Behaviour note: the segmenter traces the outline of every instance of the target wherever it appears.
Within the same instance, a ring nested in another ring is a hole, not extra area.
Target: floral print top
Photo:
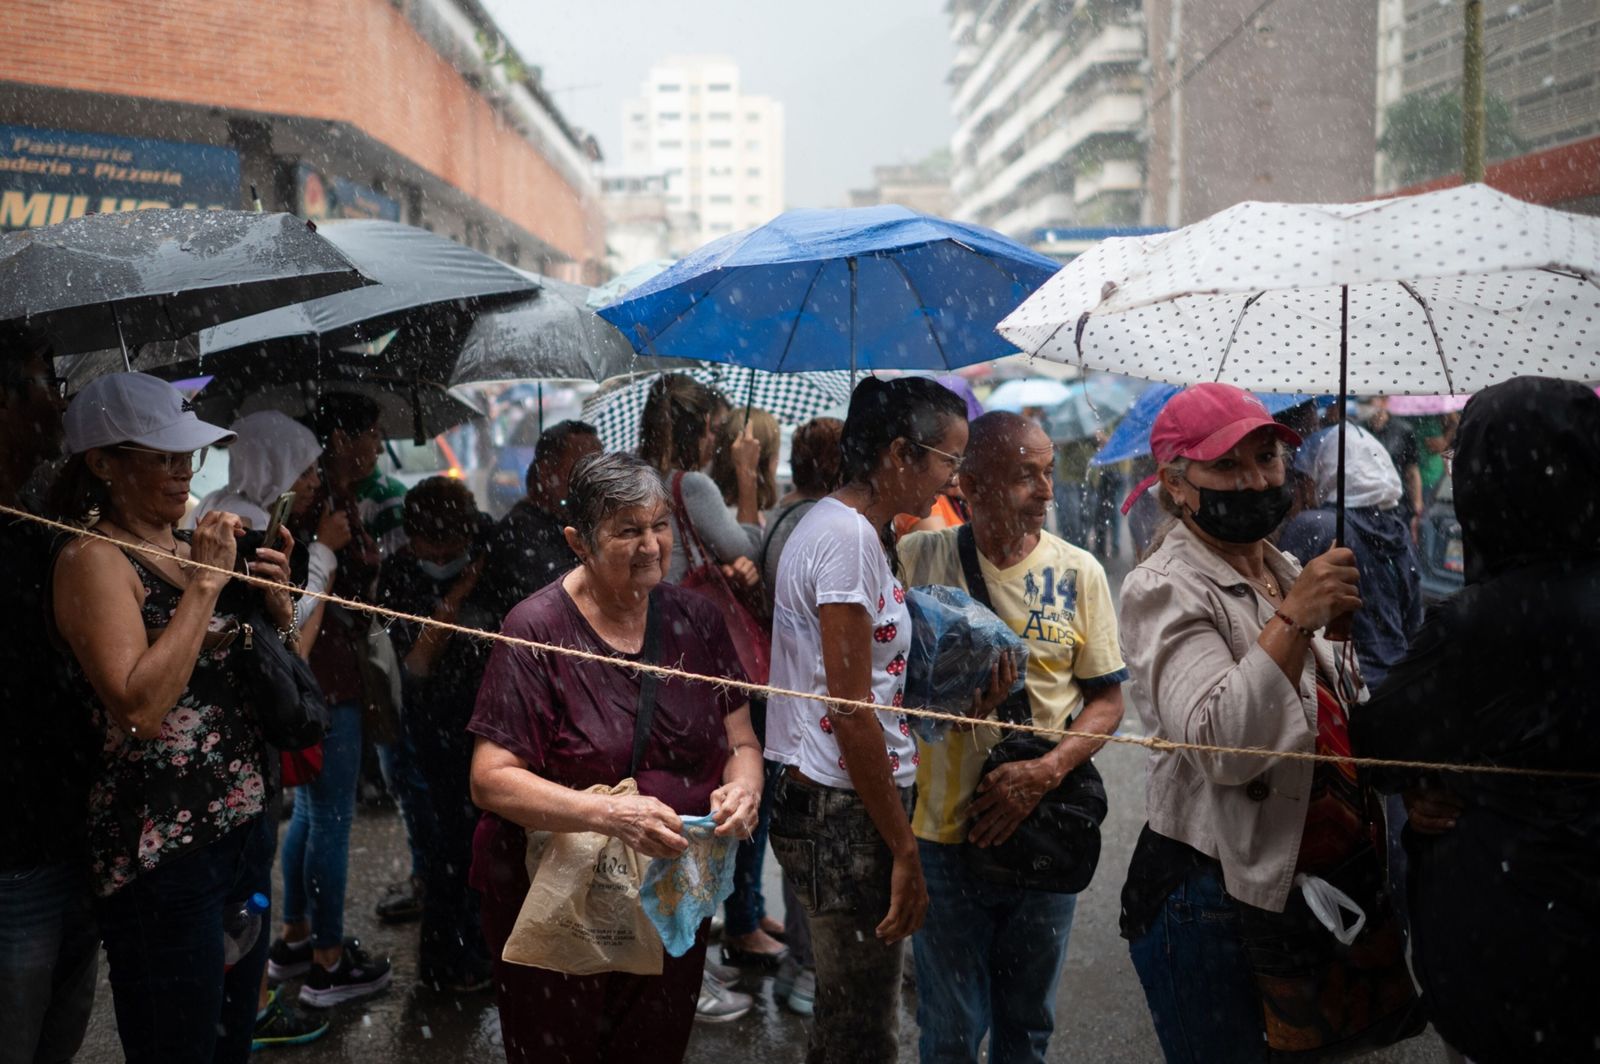
[[[216,840],[262,814],[266,801],[265,746],[252,711],[241,696],[234,657],[242,647],[237,636],[202,650],[189,683],[153,739],[135,738],[121,728],[92,694],[89,699],[101,743],[98,770],[90,795],[89,836],[92,875],[98,895],[109,896],[140,874]],[[181,598],[182,591],[127,552],[147,595],[141,611],[147,629],[165,628]],[[220,604],[209,625],[213,634],[237,629],[241,618]]]

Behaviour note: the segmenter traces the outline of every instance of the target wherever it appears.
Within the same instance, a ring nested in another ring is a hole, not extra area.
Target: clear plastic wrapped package
[[[907,602],[912,622],[912,640],[907,662],[904,704],[909,707],[925,707],[953,713],[970,713],[974,692],[988,684],[990,675],[1002,652],[1010,652],[1018,668],[1013,693],[1024,687],[1028,648],[1006,623],[964,591],[951,587],[931,585],[910,588]],[[939,741],[949,729],[949,723],[913,716],[912,725],[925,741]]]

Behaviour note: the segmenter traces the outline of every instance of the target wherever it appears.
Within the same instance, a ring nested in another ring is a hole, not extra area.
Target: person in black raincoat
[[[1579,384],[1525,376],[1484,390],[1466,406],[1457,439],[1455,499],[1466,557],[1467,587],[1430,614],[1405,657],[1351,722],[1355,753],[1366,756],[1593,772],[1600,761],[1600,689],[1591,668],[1595,633],[1600,630],[1600,397]],[[1593,1060],[1600,1055],[1600,1011],[1594,1007],[1592,967],[1600,951],[1600,784],[1591,780],[1386,770],[1377,784],[1407,794],[1413,964],[1435,1027],[1446,1041],[1477,1063]]]

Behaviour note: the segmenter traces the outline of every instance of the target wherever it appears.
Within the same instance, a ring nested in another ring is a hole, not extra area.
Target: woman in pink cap
[[[1350,1035],[1393,1040],[1372,1027],[1385,1019],[1409,1020],[1414,1002],[1395,926],[1376,894],[1383,879],[1367,788],[1342,764],[1231,753],[1153,750],[1147,780],[1147,816],[1124,887],[1122,926],[1168,1061],[1267,1060],[1269,1051],[1321,1047]],[[1175,742],[1287,752],[1350,752],[1344,711],[1361,681],[1318,630],[1361,605],[1353,553],[1339,546],[1301,567],[1267,541],[1290,510],[1286,449],[1301,442],[1292,430],[1275,422],[1257,397],[1230,385],[1208,382],[1175,395],[1156,420],[1150,436],[1158,471],[1129,495],[1129,504],[1154,483],[1162,506],[1173,518],[1148,558],[1124,582],[1121,598],[1122,641],[1148,732]],[[1326,979],[1343,946],[1312,916],[1301,891],[1307,876],[1326,878],[1361,903],[1370,928],[1395,936],[1377,971],[1339,971],[1352,982],[1345,994]]]

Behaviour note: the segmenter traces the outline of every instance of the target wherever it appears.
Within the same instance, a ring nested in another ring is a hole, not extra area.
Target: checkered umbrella
[[[681,372],[723,393],[734,406],[752,405],[767,411],[783,426],[797,426],[811,419],[847,407],[851,392],[849,371],[771,373],[723,364],[707,364]],[[634,451],[638,447],[640,422],[649,389],[659,373],[630,379],[617,378],[613,385],[594,394],[584,404],[582,417],[596,427],[607,451]]]

